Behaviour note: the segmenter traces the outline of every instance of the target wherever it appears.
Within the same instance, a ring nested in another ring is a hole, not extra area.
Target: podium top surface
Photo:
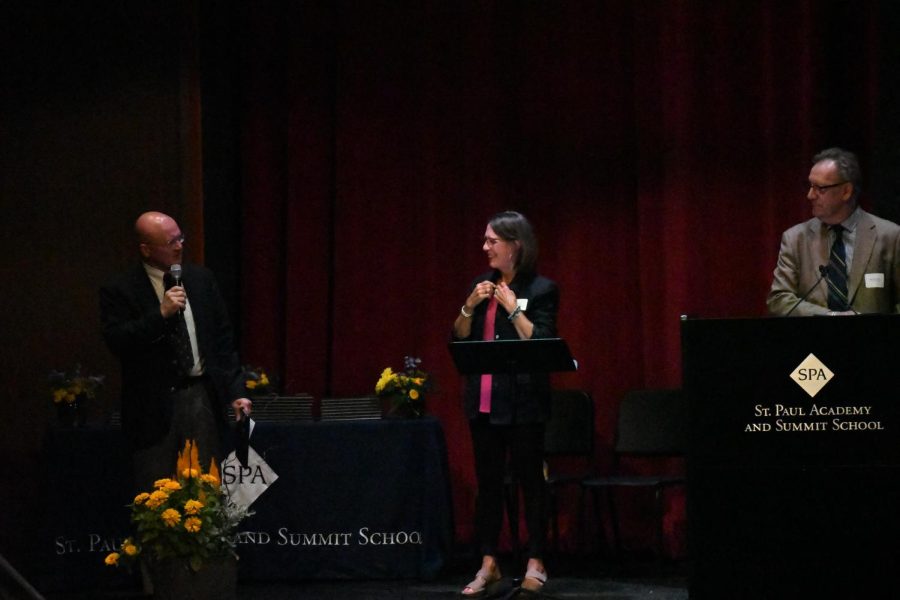
[[[741,316],[725,316],[705,317],[701,315],[681,315],[680,319],[682,323],[695,324],[699,323],[748,322],[761,322],[761,323],[782,321],[792,323],[833,321],[836,317],[826,316],[792,316],[788,317],[779,315]],[[876,320],[895,321],[900,320],[900,314],[866,313],[861,313],[856,315],[844,316],[837,320],[845,323],[853,320],[872,321]]]
[[[577,370],[577,363],[572,357],[565,341],[560,338],[540,338],[542,339],[516,340],[462,341],[452,342],[448,346],[456,366],[460,374],[510,373],[545,373]]]

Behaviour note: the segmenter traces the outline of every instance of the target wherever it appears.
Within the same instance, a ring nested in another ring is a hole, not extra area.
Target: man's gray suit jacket
[[[823,279],[816,283],[820,277],[819,266],[828,264],[831,243],[828,228],[817,217],[789,228],[783,235],[772,286],[767,299],[768,310],[775,315],[807,316],[826,315],[831,311],[827,308],[827,282]],[[859,313],[897,313],[900,300],[900,226],[860,210],[848,280],[848,296],[852,308]],[[797,302],[809,291],[804,301]]]

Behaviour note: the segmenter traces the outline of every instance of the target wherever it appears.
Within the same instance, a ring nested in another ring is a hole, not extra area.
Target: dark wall
[[[118,365],[101,340],[96,289],[102,280],[136,259],[131,226],[138,213],[151,208],[163,210],[182,220],[190,242],[200,241],[203,234],[195,215],[197,205],[191,98],[188,73],[192,11],[176,0],[144,1],[84,3],[5,2],[0,7],[0,81],[0,200],[4,214],[0,226],[0,274],[4,283],[0,301],[0,366],[4,408],[0,436],[0,453],[5,459],[0,474],[0,554],[20,563],[39,514],[39,453],[44,433],[53,415],[46,377],[51,369],[68,369],[80,362],[87,373],[108,375],[109,384],[91,408],[94,420],[117,408]]]

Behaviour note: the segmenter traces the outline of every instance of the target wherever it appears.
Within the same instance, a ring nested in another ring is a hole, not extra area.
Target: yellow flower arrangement
[[[271,394],[275,394],[275,382],[273,382],[263,368],[259,367],[253,367],[245,364],[242,368],[245,382],[245,387],[252,395],[261,396]]]
[[[54,404],[75,404],[82,398],[92,399],[96,397],[96,392],[104,385],[105,376],[82,375],[80,365],[76,365],[72,372],[51,370],[49,377],[51,396]]]
[[[413,416],[418,417],[424,415],[424,395],[430,385],[429,376],[418,367],[422,361],[418,358],[407,356],[404,359],[404,372],[394,372],[389,366],[383,370],[375,386],[376,396],[389,398],[391,403],[390,413],[396,414],[407,410]]]
[[[189,439],[178,457],[175,473],[181,475],[156,480],[153,491],[138,493],[130,505],[132,522],[136,528],[136,535],[125,540],[118,550],[105,556],[105,564],[112,566],[129,565],[142,554],[155,561],[173,558],[184,558],[195,572],[208,561],[234,554],[236,528],[240,521],[250,514],[246,509],[230,502],[223,492],[216,464],[212,461],[206,474],[199,466],[197,446]]]

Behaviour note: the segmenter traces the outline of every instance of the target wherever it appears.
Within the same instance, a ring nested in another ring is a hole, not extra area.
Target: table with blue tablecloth
[[[438,420],[429,418],[412,420],[335,421],[292,425],[261,424],[252,432],[251,445],[279,477],[251,507],[257,513],[245,522],[239,550],[241,576],[257,579],[359,577],[434,577],[443,564],[452,544],[451,509],[444,438]]]
[[[401,419],[256,424],[249,444],[277,477],[252,505],[253,515],[241,523],[238,539],[240,580],[294,580],[316,578],[431,578],[437,575],[450,553],[453,530],[446,447],[442,427],[435,418]],[[50,430],[45,444],[44,477],[45,518],[37,536],[35,553],[38,587],[47,590],[92,588],[109,582],[111,568],[103,566],[103,556],[128,533],[129,472],[121,429],[101,428]],[[245,472],[248,479],[261,474]]]

